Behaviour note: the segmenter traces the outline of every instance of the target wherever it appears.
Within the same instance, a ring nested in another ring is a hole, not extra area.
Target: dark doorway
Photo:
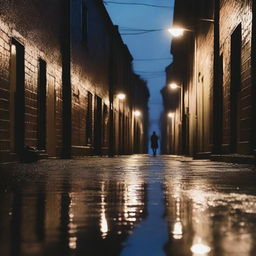
[[[126,127],[125,120],[125,116],[126,115],[122,114],[122,138],[121,136],[122,141],[122,145],[121,154],[124,155],[125,153],[125,145],[126,147],[125,142],[125,131]]]
[[[230,152],[232,153],[236,153],[237,151],[238,132],[239,116],[239,96],[241,80],[241,25],[239,25],[235,30],[232,35],[231,38],[231,75],[230,98]]]
[[[92,99],[92,95],[89,91],[88,93],[87,98],[87,104],[86,121],[86,145],[91,146],[92,142],[92,118],[93,112]]]
[[[11,146],[13,151],[19,153],[23,150],[24,146],[25,120],[25,85],[24,79],[25,81],[24,70],[24,46],[14,39],[12,40],[11,55],[11,74],[10,81],[11,79],[10,88],[10,111],[11,133]]]
[[[123,144],[122,146],[123,140],[122,141],[123,136],[122,131],[123,131],[122,126],[123,122],[122,121],[122,114],[123,113],[119,112],[119,130],[118,128],[119,132],[119,137],[118,135],[119,141],[118,140],[119,145],[118,150],[118,154],[122,154]]]
[[[41,150],[45,150],[46,148],[46,86],[47,82],[46,73],[46,63],[43,59],[39,59],[39,65],[38,84],[38,139],[38,149]]]
[[[137,122],[135,119],[134,123],[135,121],[134,126],[134,152],[132,153],[138,154],[139,152],[139,127]]]
[[[102,144],[104,148],[105,146],[105,149],[108,145],[108,138],[109,132],[108,127],[109,129],[108,124],[109,124],[108,121],[108,108],[106,104],[104,104],[103,111],[103,142]]]
[[[95,153],[97,154],[101,154],[102,136],[102,100],[100,97],[96,96],[95,105],[95,113],[94,118],[95,116],[94,125],[94,132],[95,130],[94,139],[94,143]]]
[[[223,106],[223,56],[222,54],[219,58],[219,79],[218,77],[219,84],[219,88],[218,93],[219,91],[219,96],[218,105],[219,103],[218,112],[218,122],[219,122],[217,127],[218,131],[218,148],[220,153],[221,151],[223,140],[223,111],[224,113]]]

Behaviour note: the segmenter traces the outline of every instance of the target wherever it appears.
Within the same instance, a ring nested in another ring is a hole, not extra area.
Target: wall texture
[[[2,0],[0,14],[0,140],[0,161],[15,161],[24,155],[24,148],[31,147],[39,149],[41,155],[53,157],[100,154],[131,154],[134,150],[134,126],[135,122],[134,109],[139,107],[147,109],[148,93],[135,103],[132,97],[139,83],[146,87],[144,81],[139,78],[135,81],[132,66],[132,56],[120,37],[117,27],[113,25],[102,2],[97,0],[85,0],[62,1],[58,0],[46,1],[31,0],[25,1],[8,1]],[[148,114],[146,110],[141,119],[136,120],[141,128],[139,132],[141,137],[140,144],[145,145],[147,130],[145,123]],[[121,92],[126,94],[126,101],[120,101],[116,95]],[[137,153],[145,153],[145,147],[141,146]]]
[[[183,115],[181,127],[181,135],[171,135],[164,121],[169,110],[166,103],[162,129],[170,141],[178,139],[182,149],[177,148],[170,151],[174,153],[182,153],[192,155],[205,155],[213,152],[219,154],[241,154],[246,155],[253,154],[254,149],[252,135],[254,121],[252,93],[253,86],[252,77],[253,72],[252,68],[252,28],[253,20],[252,1],[219,0],[219,7],[216,1],[209,1],[206,5],[205,1],[190,1],[191,8],[184,10],[185,1],[176,1],[174,15],[174,24],[182,24],[192,32],[190,36],[186,33],[183,38],[177,40],[173,39],[171,51],[174,56],[174,61],[166,71],[167,75],[167,86],[173,80],[179,81],[184,91],[184,97],[173,111],[180,109]],[[165,89],[161,91],[165,101],[172,101],[169,90]],[[216,152],[215,145],[217,143],[215,133],[218,129],[220,144]],[[165,146],[162,150],[168,153],[170,147]]]

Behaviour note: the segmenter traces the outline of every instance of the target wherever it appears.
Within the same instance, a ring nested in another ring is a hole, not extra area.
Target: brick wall
[[[252,101],[250,97],[251,93],[250,63],[251,43],[252,16],[251,5],[251,1],[238,1],[230,0],[228,1],[222,1],[220,13],[220,52],[223,56],[223,81],[224,103],[224,117],[223,140],[223,152],[230,152],[230,131],[231,127],[230,112],[231,104],[230,100],[231,82],[231,38],[232,34],[239,24],[241,24],[242,31],[241,35],[242,35],[241,41],[242,45],[241,60],[241,85],[237,103],[238,105],[238,121],[237,128],[238,126],[237,137],[238,142],[237,149],[237,153],[250,154],[251,119],[251,103]]]
[[[196,148],[197,152],[211,152],[211,135],[213,131],[212,128],[212,97],[213,75],[213,36],[214,38],[213,30],[213,26],[203,22],[199,25],[201,26],[201,31],[198,27],[198,32],[196,37],[195,62],[194,70],[190,85],[191,85],[190,89],[191,91],[189,97],[190,98],[189,105],[191,125],[190,129],[190,133],[193,134],[193,130],[197,128],[197,137],[195,143],[197,143]],[[207,33],[202,32],[207,29]],[[198,100],[190,100],[194,98]]]
[[[47,83],[47,91],[50,87],[54,87],[56,94],[56,115],[56,154],[60,155],[62,136],[62,114],[61,71],[62,73],[59,40],[60,22],[58,19],[60,12],[54,12],[60,7],[58,1],[52,1],[52,12],[41,12],[39,1],[29,1],[26,3],[20,3],[14,5],[5,1],[1,1],[1,6],[5,12],[1,13],[0,22],[0,27],[1,31],[0,36],[0,87],[1,93],[0,97],[1,105],[1,134],[0,138],[1,148],[1,160],[12,160],[16,158],[13,152],[12,146],[13,142],[11,137],[13,122],[10,111],[12,107],[10,100],[10,88],[13,75],[11,71],[11,50],[13,38],[24,47],[24,101],[25,105],[24,126],[24,146],[37,147],[38,141],[37,142],[38,125],[37,121],[38,107],[37,95],[39,74],[39,58],[42,58],[47,63],[47,82],[50,75],[55,84]],[[22,11],[25,7],[27,11]],[[50,24],[50,18],[53,24]]]
[[[251,154],[253,146],[251,141],[253,132],[252,123],[253,114],[252,107],[253,103],[252,94],[251,62],[252,26],[252,1],[221,0],[219,9],[220,17],[219,23],[220,33],[220,40],[219,45],[220,51],[220,55],[218,60],[220,68],[216,73],[221,84],[221,95],[217,100],[221,110],[222,127],[221,128],[221,151],[218,153],[228,153]],[[173,41],[172,48],[174,59],[172,70],[168,70],[167,76],[177,79],[177,74],[179,79],[185,80],[184,86],[185,94],[185,110],[188,117],[189,127],[186,132],[189,137],[188,141],[188,153],[192,155],[201,152],[212,152],[212,147],[215,142],[213,137],[214,129],[218,124],[213,123],[214,117],[214,89],[218,85],[214,83],[214,26],[213,22],[202,20],[206,18],[211,19],[213,16],[213,6],[210,1],[208,6],[202,1],[192,1],[197,8],[191,8],[188,13],[182,9],[186,5],[185,1],[180,1],[176,4],[174,18],[174,23],[178,21],[186,25],[191,27],[194,32],[194,37],[189,41],[187,35],[181,39],[188,45],[184,49],[184,43]],[[241,43],[239,36],[241,25]],[[164,97],[166,97],[166,92],[163,91]],[[241,46],[241,57],[239,52]]]
[[[112,23],[103,4],[99,1],[74,0],[70,2],[71,18],[70,24],[71,32],[70,36],[71,50],[70,68],[71,80],[71,150],[73,155],[81,155],[97,153],[107,154],[110,141],[110,104],[111,92],[113,97],[113,111],[115,112],[114,135],[116,154],[125,154],[132,153],[133,133],[133,104],[132,93],[134,89],[133,79],[132,58],[127,47],[123,42],[116,28]],[[1,7],[0,18],[0,122],[0,161],[16,160],[19,152],[13,148],[15,121],[14,116],[14,94],[12,90],[14,78],[13,74],[13,61],[11,55],[13,40],[24,49],[24,112],[24,131],[24,146],[37,147],[39,142],[39,103],[40,60],[46,64],[46,120],[45,125],[46,129],[46,142],[45,151],[50,156],[61,156],[64,145],[63,128],[64,116],[62,103],[67,91],[62,89],[67,85],[67,73],[63,76],[64,62],[67,61],[67,56],[63,57],[63,39],[64,19],[69,20],[64,15],[66,10],[63,6],[61,0],[47,1],[47,8],[45,8],[45,1],[35,0],[22,1],[17,3],[0,0]],[[88,92],[92,97],[92,109],[91,122],[92,136],[90,142],[86,136],[88,132]],[[127,99],[121,103],[115,96],[120,90],[127,95]],[[84,10],[86,10],[86,38],[83,33],[85,28],[83,21]],[[102,113],[100,121],[95,119],[101,109]],[[96,135],[100,137],[100,145],[94,145],[97,141]],[[97,98],[102,101],[101,106],[96,105]],[[145,133],[147,127],[141,127],[141,132]],[[143,100],[143,107],[148,102]],[[65,64],[65,70],[70,66]],[[97,146],[101,149],[94,150]]]

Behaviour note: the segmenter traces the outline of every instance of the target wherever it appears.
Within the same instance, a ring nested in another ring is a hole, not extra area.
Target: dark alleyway
[[[100,255],[111,256],[150,256],[173,255],[177,256],[218,255],[247,256],[256,254],[256,173],[253,166],[194,160],[188,158],[165,156],[152,157],[144,155],[135,155],[115,158],[88,157],[76,160],[44,160],[34,164],[23,164],[1,165],[0,180],[0,255],[6,256],[77,255],[96,256]]]

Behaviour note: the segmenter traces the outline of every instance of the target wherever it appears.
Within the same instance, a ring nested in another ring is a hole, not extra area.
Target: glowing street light
[[[172,83],[169,85],[171,89],[175,90],[180,87],[175,83]]]
[[[118,95],[117,93],[117,98],[120,100],[124,100],[126,97],[127,96],[123,93],[119,93]]]
[[[169,118],[174,118],[174,113],[173,112],[169,112],[168,115]]]
[[[134,115],[137,117],[140,117],[141,116],[141,112],[139,110],[135,110],[137,111],[134,111]]]
[[[182,37],[184,33],[184,29],[180,27],[173,27],[169,29],[168,28],[169,33],[174,37],[176,38],[181,37]]]

